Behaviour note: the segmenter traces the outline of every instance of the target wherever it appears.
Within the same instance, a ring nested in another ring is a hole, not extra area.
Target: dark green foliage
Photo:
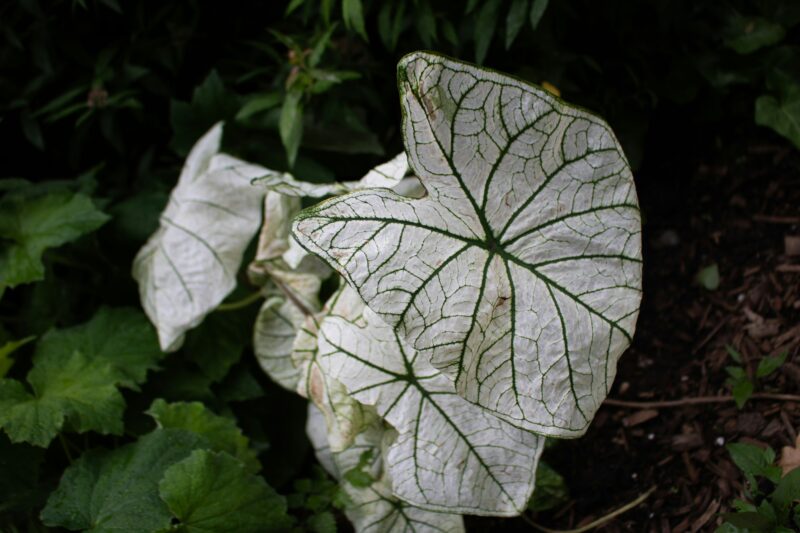
[[[167,356],[158,350],[154,332],[141,311],[129,268],[135,253],[154,230],[190,145],[216,121],[226,119],[225,151],[314,182],[355,178],[401,148],[394,66],[403,54],[423,47],[479,62],[533,82],[554,84],[565,98],[608,117],[634,165],[663,167],[679,173],[692,152],[708,150],[721,130],[738,135],[764,125],[800,149],[800,4],[777,0],[698,3],[687,0],[549,2],[545,0],[295,0],[280,2],[134,2],[123,0],[25,0],[0,6],[0,138],[4,141],[0,197],[0,529],[32,530],[45,524],[69,528],[168,527],[247,530],[258,519],[287,523],[281,499],[266,483],[286,495],[295,526],[310,531],[334,531],[347,496],[324,473],[313,469],[304,429],[305,406],[265,379],[251,352],[249,330],[256,309],[214,313],[188,336],[182,351]],[[771,495],[756,494],[735,520],[777,520],[791,515],[795,476],[778,481],[772,458],[734,447],[732,452],[752,479],[762,476],[778,484]],[[553,508],[567,497],[563,478],[542,465],[531,509]],[[250,510],[221,523],[193,509],[199,503],[238,503]],[[356,487],[371,482],[364,467],[344,474]],[[780,361],[763,359],[755,378],[769,375]],[[244,280],[232,300],[253,291]],[[732,380],[753,385],[743,368]]]

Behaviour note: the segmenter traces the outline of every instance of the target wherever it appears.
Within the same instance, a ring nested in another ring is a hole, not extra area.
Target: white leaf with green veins
[[[250,186],[253,178],[273,173],[268,169],[247,163],[218,152],[222,133],[222,123],[213,127],[195,146],[189,155],[167,206],[161,217],[160,227],[139,252],[133,264],[133,276],[138,282],[143,307],[158,330],[161,347],[166,351],[176,351],[182,344],[185,332],[196,326],[236,287],[236,276],[245,249],[260,225],[263,190]]]
[[[398,431],[399,435],[385,455],[394,494],[408,502],[426,509],[475,514],[509,516],[523,512],[534,487],[536,466],[544,446],[544,438],[513,426],[456,394],[452,383],[419,354],[405,345],[396,332],[366,307],[362,319],[350,320],[333,314],[323,319],[319,337],[319,356],[324,372],[343,384],[355,399],[367,405],[374,405],[380,415]]]
[[[392,159],[374,168],[358,181],[318,184],[301,181],[288,174],[273,174],[255,179],[253,183],[265,188],[288,196],[321,198],[325,196],[342,194],[354,190],[369,188],[392,188],[399,184],[409,171],[408,161],[405,153],[400,153]]]
[[[349,395],[345,387],[322,369],[320,365],[318,339],[320,322],[330,313],[352,318],[359,316],[363,312],[364,305],[357,293],[345,284],[329,300],[321,312],[307,317],[295,340],[291,359],[299,374],[296,392],[309,400],[323,413],[328,429],[328,440],[334,451],[341,451],[350,446],[356,436],[370,420],[369,413],[365,412],[364,406]]]
[[[425,510],[402,501],[392,495],[389,483],[385,477],[378,479],[368,487],[357,487],[342,480],[343,474],[357,465],[363,453],[371,450],[374,458],[369,470],[376,477],[380,476],[380,451],[382,436],[380,431],[373,427],[359,434],[352,446],[341,452],[333,453],[328,443],[324,418],[322,414],[314,405],[310,403],[306,428],[308,435],[320,463],[332,476],[341,482],[343,488],[354,504],[345,509],[345,514],[352,523],[357,533],[400,533],[427,532],[460,533],[464,531],[463,518],[459,515]]]
[[[373,309],[431,363],[454,380],[458,393],[515,425],[550,436],[575,437],[582,435],[612,385],[618,359],[633,337],[641,294],[641,222],[632,174],[616,138],[604,121],[520,80],[429,53],[414,53],[402,59],[398,69],[405,143],[413,173],[418,176],[428,193],[423,199],[407,199],[384,189],[359,191],[327,201],[298,215],[293,232],[300,244],[320,256],[343,275]]]

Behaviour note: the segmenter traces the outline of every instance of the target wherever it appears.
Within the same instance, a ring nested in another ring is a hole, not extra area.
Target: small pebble
[[[720,436],[715,439],[715,445],[720,447],[724,445],[725,443],[725,441],[724,437]]]

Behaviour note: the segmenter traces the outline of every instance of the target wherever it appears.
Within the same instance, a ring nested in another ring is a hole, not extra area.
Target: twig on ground
[[[674,400],[652,401],[630,401],[607,398],[604,402],[605,405],[617,407],[633,408],[638,409],[679,407],[689,405],[703,404],[722,403],[735,401],[733,396],[729,395],[724,395],[720,396],[690,397]],[[754,393],[748,399],[755,400],[790,401],[800,402],[800,395],[796,395],[775,393]]]
[[[608,514],[601,517],[586,525],[576,529],[564,530],[556,530],[545,527],[538,524],[524,514],[521,515],[524,520],[535,529],[544,533],[581,533],[586,532],[603,525],[610,521],[614,518],[634,508],[643,502],[658,488],[654,486],[647,491],[639,496],[634,500]]]

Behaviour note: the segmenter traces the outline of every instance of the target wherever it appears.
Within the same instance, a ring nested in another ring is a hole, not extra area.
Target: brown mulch
[[[757,392],[800,395],[800,153],[784,145],[759,144],[741,147],[726,157],[700,164],[694,176],[638,183],[644,219],[645,274],[643,303],[633,346],[622,356],[611,399],[644,402],[730,395],[725,367],[735,364],[725,347],[729,346],[740,352],[751,378],[763,356],[788,353],[787,362],[773,374],[757,381]],[[743,478],[730,459],[724,444],[744,441],[779,450],[794,444],[800,427],[800,403],[791,400],[750,400],[740,411],[732,401],[659,407],[645,404],[637,408],[605,404],[585,437],[562,442],[545,454],[545,459],[565,477],[574,498],[562,508],[533,517],[536,522],[554,529],[574,528],[588,523],[627,503],[654,486],[658,488],[645,502],[601,527],[597,531],[678,533],[714,530],[735,498],[743,497]],[[697,271],[716,262],[722,279],[718,290],[709,291],[692,283]],[[469,519],[468,531],[492,530],[498,523],[488,519]],[[532,531],[531,526],[519,518],[499,526],[506,530]]]

